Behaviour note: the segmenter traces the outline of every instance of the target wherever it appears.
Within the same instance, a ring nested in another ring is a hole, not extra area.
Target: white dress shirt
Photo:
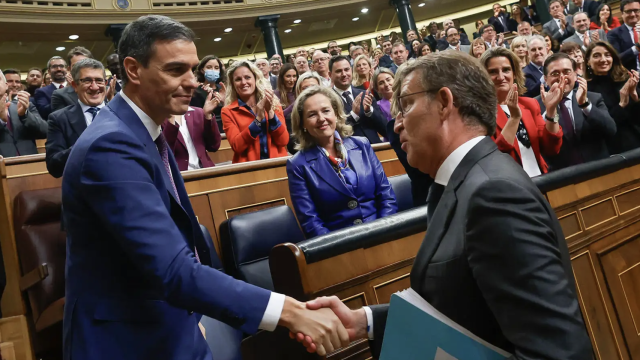
[[[262,319],[259,325],[260,330],[274,331],[278,324],[284,305],[285,299],[284,295],[272,292],[266,309]],[[157,139],[161,132],[161,126],[157,124],[146,114],[130,99],[126,95],[124,91],[121,91],[120,94],[122,97],[133,110],[140,119],[154,141]],[[245,300],[250,301],[250,298]]]
[[[334,84],[334,89],[338,94],[344,102],[344,98],[343,93],[348,91],[350,95],[348,95],[351,100],[352,105],[355,99],[354,96],[353,87],[351,86],[346,90],[342,90],[338,89]],[[354,121],[358,122],[360,118],[358,114],[357,114],[352,110],[350,114],[354,120]],[[369,112],[364,114],[368,117],[371,117],[374,109],[372,104],[371,108]],[[361,103],[361,109],[364,105],[364,94]]]
[[[193,139],[191,138],[189,130],[187,124],[187,118],[186,114],[181,116],[181,120],[180,124],[176,124],[184,140],[188,153],[189,157],[188,162],[188,170],[193,170],[201,168],[199,159],[198,157],[197,150],[194,145]],[[193,108],[189,107],[187,111],[193,111]]]
[[[451,176],[460,163],[470,150],[487,136],[479,136],[469,140],[461,145],[448,156],[437,171],[434,181],[440,185],[447,186]],[[371,309],[366,305],[364,308],[367,319],[367,324],[368,337],[370,340],[374,340],[373,323],[373,318]]]
[[[522,144],[516,135],[516,139],[518,142],[522,164],[522,166],[526,173],[531,177],[542,175],[534,153],[532,146],[528,148]],[[507,105],[500,105],[504,112],[510,116],[510,112]]]
[[[57,88],[55,89],[60,89],[60,86],[65,87],[67,86],[67,82],[66,81],[63,83],[57,83],[52,81],[51,83]]]
[[[322,79],[322,83],[321,85],[329,87],[331,84],[331,78],[325,78],[320,75],[321,79]]]
[[[83,103],[82,101],[78,100],[80,106],[83,112],[87,126],[89,126],[92,122],[94,117],[91,113],[87,112],[88,109],[92,107]],[[104,102],[99,105],[94,107],[99,108],[99,110],[103,108],[105,106]]]
[[[626,27],[629,33],[631,39],[634,44],[632,47],[633,52],[636,57],[636,65],[638,70],[640,71],[640,59],[638,59],[639,52],[635,44],[634,28],[624,23],[623,25]]]
[[[560,33],[560,34],[564,35],[564,31],[566,31],[562,29],[562,25],[560,20],[554,18],[554,20],[556,23],[558,27],[558,29]]]

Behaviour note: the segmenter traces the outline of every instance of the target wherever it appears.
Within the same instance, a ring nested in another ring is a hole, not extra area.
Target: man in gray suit
[[[51,98],[51,107],[53,112],[78,103],[78,97],[74,89],[71,85],[72,81],[73,81],[70,74],[74,64],[83,59],[88,58],[93,58],[92,53],[86,48],[78,46],[69,51],[67,58],[67,62],[70,66],[69,71],[66,76],[67,84],[65,88],[54,91]]]
[[[445,33],[446,39],[449,45],[444,51],[450,50],[457,51],[461,51],[467,53],[469,52],[470,45],[464,45],[460,44],[460,36],[459,32],[454,26],[447,28]]]
[[[602,29],[594,30],[589,30],[590,22],[588,15],[584,12],[577,12],[573,17],[573,27],[575,30],[574,34],[563,41],[562,43],[573,42],[580,45],[585,52],[591,41],[596,41],[600,40],[607,41],[606,33]]]
[[[575,32],[571,25],[572,21],[572,16],[565,16],[564,11],[564,3],[560,0],[552,0],[549,4],[549,12],[553,19],[543,25],[543,30],[549,34],[555,39],[560,42],[569,37]]]
[[[38,154],[35,139],[45,139],[47,132],[47,123],[42,120],[35,106],[29,100],[30,94],[25,91],[19,91],[11,102],[8,108],[5,105],[8,98],[7,90],[8,86],[4,76],[0,71],[0,156],[9,157]]]

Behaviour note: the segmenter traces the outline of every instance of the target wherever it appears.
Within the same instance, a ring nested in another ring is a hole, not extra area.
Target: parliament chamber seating
[[[239,215],[223,222],[220,228],[221,248],[226,270],[228,274],[240,280],[270,290],[274,290],[269,267],[269,254],[272,248],[284,241],[296,243],[306,240],[291,209],[285,205],[279,206]]]
[[[404,173],[404,175],[393,176],[388,178],[396,197],[398,212],[401,212],[409,209],[413,207],[413,199],[411,189],[411,181],[408,175]]]

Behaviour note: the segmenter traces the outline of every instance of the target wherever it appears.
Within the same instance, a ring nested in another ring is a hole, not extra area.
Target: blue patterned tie
[[[91,124],[100,110],[100,109],[96,107],[90,107],[90,108],[86,110],[86,112],[91,114],[92,115]]]

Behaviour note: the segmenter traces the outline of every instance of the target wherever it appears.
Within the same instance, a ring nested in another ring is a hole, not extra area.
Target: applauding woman
[[[278,77],[277,84],[277,88],[274,93],[278,98],[282,107],[284,108],[284,116],[287,117],[290,115],[296,96],[294,90],[298,77],[298,72],[294,66],[290,64],[284,64],[281,68]]]
[[[619,21],[616,17],[612,15],[611,8],[608,4],[602,3],[599,7],[597,11],[596,15],[591,18],[590,29],[593,30],[603,29],[606,34],[608,31],[618,27],[621,25]],[[606,40],[605,38],[601,40]]]
[[[394,75],[392,71],[386,68],[380,68],[374,73],[373,80],[373,89],[380,95],[380,99],[377,103],[381,111],[384,115],[388,122],[394,118],[391,114],[391,100],[393,96],[393,91]]]
[[[349,137],[352,133],[351,127],[345,124],[346,116],[343,110],[341,98],[332,90],[325,87],[313,86],[302,92],[295,103],[292,118],[293,131],[299,142],[300,151],[287,161],[287,168],[290,196],[300,224],[307,238],[318,236],[332,231],[367,222],[393,214],[397,211],[395,195],[387,179],[382,166],[372,149],[367,139],[362,137]]]
[[[373,66],[368,56],[364,55],[360,55],[355,59],[354,64],[354,75],[352,83],[353,87],[365,90],[369,89],[370,85],[370,81],[373,73]]]
[[[541,155],[554,156],[558,154],[562,145],[562,131],[558,123],[544,120],[541,115],[540,108],[536,100],[524,97],[519,97],[518,94],[527,91],[524,87],[524,77],[517,56],[512,52],[501,47],[488,49],[479,60],[486,68],[495,86],[498,102],[496,132],[492,137],[501,151],[512,156],[515,161],[521,165],[530,177],[548,173],[548,166]],[[555,83],[545,101],[546,108],[555,108],[562,97],[562,90]],[[550,101],[556,101],[553,105]]]
[[[233,163],[235,163],[287,156],[286,146],[289,140],[289,136],[285,125],[280,122],[284,120],[284,115],[278,99],[271,89],[269,81],[264,78],[261,71],[252,63],[248,61],[237,61],[232,64],[227,73],[227,94],[221,114],[224,131],[234,152]]]

